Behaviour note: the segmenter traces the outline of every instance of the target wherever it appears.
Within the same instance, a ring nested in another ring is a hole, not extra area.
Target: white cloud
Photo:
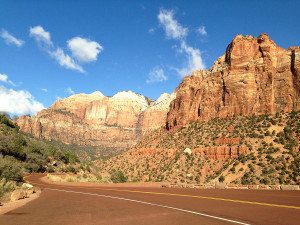
[[[193,71],[206,68],[202,58],[200,50],[187,45],[185,41],[182,41],[181,44],[179,51],[180,52],[186,54],[187,60],[187,66],[183,68],[177,70],[181,77],[185,77],[186,75],[190,75]]]
[[[191,72],[195,70],[204,69],[205,65],[202,58],[200,50],[192,47],[187,44],[185,39],[188,34],[188,28],[182,26],[174,17],[174,10],[165,10],[163,9],[159,11],[158,18],[160,24],[165,31],[167,38],[171,38],[180,41],[179,53],[184,54],[187,59],[187,65],[180,69],[176,69],[176,70],[182,78],[187,75],[191,74]],[[202,33],[202,35],[207,35],[207,33],[204,26],[200,27],[197,31]]]
[[[63,50],[61,48],[57,48],[56,50],[49,53],[60,65],[68,69],[69,69],[83,73],[85,73],[85,72],[82,67],[75,62],[69,55],[65,54]]]
[[[75,93],[70,87],[65,90],[68,94],[74,95]]]
[[[183,27],[174,17],[174,11],[172,10],[168,10],[162,9],[159,11],[158,18],[160,25],[161,25],[165,31],[167,38],[178,39],[183,39],[187,36],[188,32],[188,28]]]
[[[4,83],[8,82],[8,76],[5,74],[0,74],[0,81],[2,82],[6,82]]]
[[[17,91],[12,89],[8,89],[2,86],[0,86],[0,111],[9,113],[14,115],[18,115],[35,114],[44,108],[43,104],[35,100],[34,98],[28,91],[22,90]]]
[[[104,49],[100,44],[96,42],[91,40],[78,37],[73,38],[67,41],[69,49],[70,49],[74,58],[64,52],[62,48],[58,47],[55,47],[51,39],[51,34],[44,30],[43,26],[36,26],[30,29],[30,36],[34,38],[42,48],[46,52],[60,64],[63,67],[82,73],[85,73],[85,71],[79,63],[85,63],[97,60],[98,54]]]
[[[1,74],[0,72],[0,82],[8,83],[14,86],[16,85],[10,80],[9,79],[7,75],[5,74]]]
[[[46,92],[48,92],[48,89],[44,88],[42,88],[41,91]]]
[[[151,34],[155,33],[155,28],[150,28],[148,31],[149,34]]]
[[[204,26],[200,26],[196,31],[199,35],[203,36],[207,36],[207,34],[206,27]]]
[[[18,47],[21,47],[24,43],[24,41],[20,39],[18,39],[11,34],[7,31],[6,30],[2,30],[0,34],[0,35],[4,40],[7,45],[14,45]]]
[[[49,32],[45,31],[43,27],[39,25],[40,26],[30,27],[29,34],[30,32],[30,37],[32,37],[40,44],[46,44],[48,46],[52,46],[53,44],[51,40],[51,36]]]
[[[165,71],[161,68],[155,67],[157,68],[155,68],[149,73],[149,77],[146,81],[147,83],[162,82],[167,80],[168,79],[164,72]]]
[[[103,47],[98,43],[94,41],[91,41],[91,40],[79,37],[75,37],[67,41],[68,46],[72,53],[73,57],[77,59],[79,62],[84,63],[90,62],[92,61],[96,61],[97,59],[98,54],[103,50]]]

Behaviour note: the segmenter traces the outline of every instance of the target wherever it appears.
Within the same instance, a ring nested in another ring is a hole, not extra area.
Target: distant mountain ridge
[[[149,99],[142,95],[137,94],[131,91],[125,91],[119,92],[110,98],[105,96],[99,91],[89,94],[76,94],[57,101],[50,108],[43,110],[33,117],[25,116],[20,117],[17,122],[23,132],[29,133],[38,138],[44,138],[48,140],[57,140],[67,144],[75,144],[80,145],[125,148],[133,146],[145,133],[158,128],[164,126],[170,102],[175,98],[175,94],[163,94],[155,101]]]
[[[19,118],[17,122],[22,131],[29,133],[36,137],[61,141],[68,144],[74,144],[90,146],[103,146],[121,148],[128,148],[134,146],[143,135],[163,126],[169,130],[177,127],[181,127],[193,121],[208,121],[214,118],[224,118],[228,117],[273,114],[280,112],[288,113],[288,112],[300,110],[300,47],[292,47],[285,49],[278,46],[265,32],[257,37],[237,35],[228,46],[225,53],[214,64],[211,69],[195,71],[185,78],[173,94],[162,94],[155,102],[131,91],[120,92],[111,97],[107,97],[98,91],[91,94],[77,94],[55,102],[49,109],[43,110],[33,117],[24,116]]]
[[[246,185],[253,184],[265,184],[269,185],[282,184],[300,184],[300,51],[300,47],[291,47],[286,50],[276,45],[267,34],[262,34],[258,37],[237,35],[228,46],[225,53],[214,64],[211,69],[195,71],[184,79],[175,92],[176,96],[170,105],[165,129],[157,130],[146,136],[133,148],[119,155],[98,164],[102,170],[107,171],[121,170],[132,181],[166,181],[172,183],[187,184],[197,184],[221,182]]]

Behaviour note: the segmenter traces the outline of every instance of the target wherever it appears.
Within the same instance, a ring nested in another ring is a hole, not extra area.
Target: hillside
[[[122,171],[133,181],[167,181],[173,183],[205,183],[219,180],[227,183],[250,184],[300,184],[300,116],[300,112],[292,112],[290,113],[278,113],[274,115],[248,116],[240,116],[229,118],[216,118],[207,122],[199,121],[192,122],[182,128],[174,129],[168,132],[161,130],[146,137],[134,148],[121,155],[106,161],[98,162],[102,169],[110,171],[114,169]]]
[[[129,151],[106,162],[99,162],[102,168],[109,171],[113,169],[121,170],[132,180],[155,181],[166,181],[178,183],[207,183],[219,180],[227,183],[250,184],[299,184],[299,153],[300,127],[299,123],[300,97],[300,47],[292,47],[285,49],[278,46],[268,35],[264,33],[257,37],[237,35],[227,47],[225,53],[218,59],[210,69],[194,71],[191,76],[185,77],[175,92],[176,96],[170,105],[166,121],[166,127],[145,136],[142,141]]]
[[[76,147],[82,158],[94,159],[104,174],[123,173],[132,181],[168,181],[174,183],[207,183],[216,181],[243,184],[299,184],[299,152],[300,68],[300,47],[292,47],[285,49],[278,46],[267,34],[263,33],[257,37],[237,35],[227,47],[225,53],[219,57],[210,69],[195,71],[184,79],[173,94],[163,94],[155,101],[130,91],[118,93],[109,98],[98,92],[87,94],[77,94],[55,102],[49,109],[43,110],[33,117],[22,117],[16,120],[22,131],[47,140],[62,142],[67,145]],[[125,148],[131,149],[122,154]]]
[[[71,150],[63,150],[43,141],[28,136],[19,132],[18,126],[5,116],[1,114],[0,117],[0,197],[7,191],[16,187],[18,183],[23,182],[23,176],[25,173],[46,172],[52,173],[53,172],[76,172],[80,166],[78,157]]]

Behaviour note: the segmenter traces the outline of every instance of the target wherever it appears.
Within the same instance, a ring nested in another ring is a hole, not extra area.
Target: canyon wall
[[[262,34],[258,37],[237,35],[228,46],[225,53],[214,64],[211,69],[196,71],[185,78],[173,94],[163,94],[155,101],[150,100],[143,96],[130,91],[118,93],[110,98],[99,92],[88,94],[76,94],[56,102],[48,109],[43,110],[33,117],[25,116],[19,118],[17,122],[23,132],[29,133],[36,137],[51,140],[57,140],[69,144],[123,148],[131,147],[142,137],[149,132],[164,126],[168,129],[178,126],[183,126],[191,121],[200,120],[206,121],[218,117],[224,118],[239,115],[273,114],[277,112],[289,112],[293,110],[300,110],[300,47],[291,47],[286,50],[276,45],[267,34]]]
[[[48,109],[43,110],[33,117],[25,116],[18,118],[17,123],[22,131],[31,134],[35,137],[50,140],[57,140],[67,144],[74,144],[86,146],[98,146],[122,148],[127,148],[134,145],[144,134],[154,129],[156,129],[165,125],[166,116],[169,106],[171,100],[174,99],[175,95],[164,94],[155,101],[151,101],[143,96],[130,91],[126,92],[120,92],[111,97],[107,97],[98,91],[91,94],[76,94],[56,102]]]
[[[167,128],[184,125],[191,121],[198,120],[208,120],[217,117],[229,117],[237,115],[244,115],[273,114],[277,112],[287,112],[300,109],[300,47],[291,47],[286,50],[278,46],[271,40],[267,34],[262,34],[258,37],[237,35],[228,46],[224,55],[219,58],[209,70],[194,71],[192,75],[185,78],[176,90],[176,99],[171,103],[167,118]]]

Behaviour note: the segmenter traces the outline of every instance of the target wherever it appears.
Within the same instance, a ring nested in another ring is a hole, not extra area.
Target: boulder
[[[33,187],[34,186],[28,183],[23,183],[21,187],[21,188],[26,189],[32,189]]]
[[[27,190],[18,189],[16,190],[15,190],[12,192],[10,197],[11,201],[15,201],[29,197],[29,196],[26,191]]]
[[[192,150],[189,148],[185,148],[185,150],[183,152],[186,154],[191,155],[192,154]]]

